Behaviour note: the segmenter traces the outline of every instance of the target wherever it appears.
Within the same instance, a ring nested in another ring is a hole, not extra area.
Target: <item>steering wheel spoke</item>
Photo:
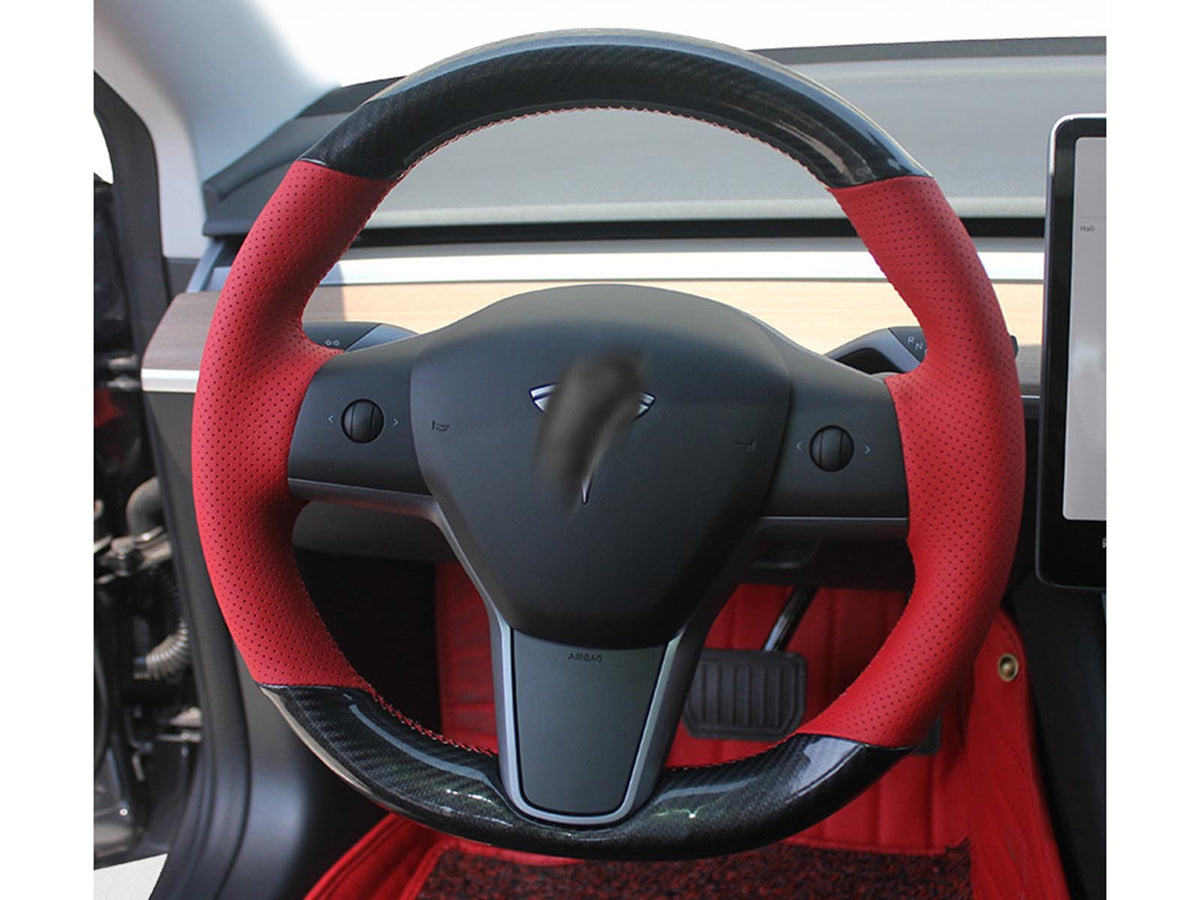
[[[802,348],[775,332],[771,334],[792,378],[791,407],[773,478],[765,500],[760,528],[769,537],[794,540],[903,538],[907,531],[907,491],[902,449],[895,408],[884,381]]]
[[[502,781],[510,801],[524,814],[544,821],[577,825],[604,825],[622,820],[645,801],[655,786],[673,738],[703,639],[703,629],[687,629],[666,644],[632,648],[597,648],[547,641],[513,630],[493,606],[489,611],[492,622],[492,647]]]
[[[291,440],[288,459],[289,489],[297,497],[425,516],[434,509],[419,466],[414,445],[409,386],[413,364],[427,338],[413,337],[334,356],[315,373],[305,392]]]

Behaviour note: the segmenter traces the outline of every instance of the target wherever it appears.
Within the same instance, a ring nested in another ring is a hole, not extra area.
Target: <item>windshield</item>
[[[791,0],[661,0],[607,0],[603,3],[535,2],[446,2],[407,4],[403,16],[394,0],[343,0],[336,5],[337,14],[331,16],[328,0],[254,0],[271,26],[289,46],[295,58],[318,79],[350,84],[406,74],[470,47],[521,34],[569,28],[618,27],[682,33],[750,49],[981,39],[1106,35],[1105,4],[1096,0],[1007,0],[1000,4],[986,0],[862,0],[853,4],[801,4]]]

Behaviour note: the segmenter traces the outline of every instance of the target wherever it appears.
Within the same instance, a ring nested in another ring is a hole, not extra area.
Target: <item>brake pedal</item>
[[[684,724],[690,734],[698,738],[755,741],[772,741],[784,739],[797,728],[804,714],[806,679],[805,659],[797,654],[777,651],[707,649],[702,652],[683,714]]]

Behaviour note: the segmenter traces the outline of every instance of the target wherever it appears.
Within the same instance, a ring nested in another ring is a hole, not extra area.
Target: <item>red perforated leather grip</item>
[[[302,333],[301,315],[314,288],[351,243],[393,183],[352,177],[307,162],[294,164],[252,228],[232,266],[215,313],[203,353],[193,415],[192,456],[194,495],[201,540],[212,584],[232,636],[256,682],[272,684],[318,684],[366,688],[366,684],[341,653],[310,601],[294,561],[290,534],[302,504],[290,495],[286,476],[289,445],[303,396],[315,371],[336,352],[315,345]]]
[[[887,380],[897,411],[909,489],[911,547],[917,575],[913,598],[893,633],[857,682],[802,730],[895,748],[919,741],[978,650],[1004,587],[1019,525],[1024,459],[1019,389],[1011,349],[995,295],[967,234],[931,178],[905,177],[832,192],[883,269],[924,327],[929,349],[925,362],[912,373]],[[253,677],[262,684],[370,687],[344,658],[308,598],[291,553],[291,530],[301,505],[288,493],[286,466],[292,430],[306,386],[331,352],[309,342],[300,328],[301,313],[314,287],[345,250],[393,183],[357,178],[301,161],[293,166],[249,235],[226,281],[205,349],[193,421],[193,470],[197,513],[208,569],[226,621]]]
[[[973,661],[1001,598],[1013,557],[1020,519],[1024,477],[1024,426],[1018,379],[1007,330],[992,287],[969,237],[932,178],[905,177],[832,192],[885,274],[915,314],[925,334],[928,352],[916,370],[887,379],[897,413],[909,494],[909,544],[916,572],[914,591],[902,618],[865,671],[827,710],[803,728],[806,732],[845,737],[871,744],[898,747],[918,742]]]

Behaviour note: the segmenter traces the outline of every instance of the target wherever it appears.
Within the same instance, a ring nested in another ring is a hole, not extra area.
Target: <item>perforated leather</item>
[[[915,371],[887,379],[897,413],[909,495],[909,544],[917,576],[912,597],[897,626],[864,672],[825,713],[804,726],[802,731],[845,737],[877,745],[901,746],[918,741],[969,668],[1001,599],[1013,558],[1020,521],[1024,475],[1023,412],[1011,346],[996,297],[971,240],[932,179],[906,177],[832,192],[869,250],[923,327],[929,352]]]
[[[368,687],[336,646],[308,597],[291,552],[291,531],[302,504],[289,494],[287,479],[288,451],[297,414],[311,377],[335,352],[311,343],[301,329],[301,315],[313,289],[358,233],[392,184],[340,174],[310,163],[295,163],[253,227],[232,267],[213,319],[202,359],[193,416],[192,455],[194,496],[205,560],[224,618],[253,678],[262,683]]]
[[[827,711],[801,729],[882,746],[905,746],[919,741],[973,658],[998,603],[1012,557],[1019,520],[1024,461],[1019,387],[1003,317],[969,238],[933,180],[913,176],[832,192],[926,331],[930,351],[917,371],[887,380],[897,411],[909,485],[910,536],[918,579],[912,600],[893,633],[863,674]],[[310,602],[290,554],[290,531],[300,505],[287,491],[286,462],[293,424],[309,380],[332,352],[308,342],[300,327],[301,313],[312,290],[353,239],[392,183],[358,178],[302,162],[295,164],[251,232],[230,274],[206,344],[193,423],[193,466],[198,517],[210,576],[230,630],[256,681],[271,684],[317,684],[370,688],[341,654]]]

